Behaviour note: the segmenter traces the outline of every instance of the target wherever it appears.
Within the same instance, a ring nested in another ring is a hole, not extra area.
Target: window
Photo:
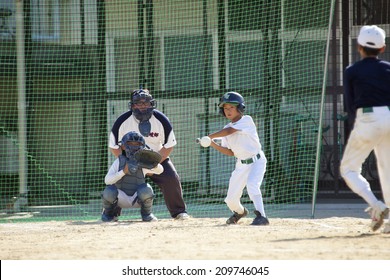
[[[234,31],[240,31],[259,30],[264,27],[264,17],[262,16],[264,9],[266,5],[263,1],[255,0],[228,0],[228,22],[229,30]]]
[[[31,0],[31,15],[32,31],[32,35],[33,39],[38,40],[58,40],[60,32],[60,15],[59,0]]]
[[[264,86],[264,58],[263,43],[260,39],[256,41],[230,42],[229,44],[228,62],[228,88],[241,88],[252,89],[262,87]]]
[[[390,4],[388,0],[353,0],[353,25],[359,25],[388,24],[390,20]]]
[[[1,4],[0,5],[0,40],[10,40],[15,38],[16,31],[15,14],[15,6],[12,0],[3,0]]]
[[[170,90],[184,90],[207,89],[213,89],[212,70],[212,40],[211,36],[196,36],[184,35],[182,36],[168,36],[164,37],[165,81],[165,89]]]

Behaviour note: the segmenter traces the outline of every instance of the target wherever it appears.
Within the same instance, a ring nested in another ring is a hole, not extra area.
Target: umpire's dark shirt
[[[358,108],[381,106],[390,106],[390,63],[386,61],[373,57],[369,57],[361,60],[346,68],[344,75],[344,109],[349,115],[354,117]]]

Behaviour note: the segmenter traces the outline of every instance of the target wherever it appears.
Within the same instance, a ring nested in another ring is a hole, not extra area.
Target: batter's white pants
[[[373,206],[378,201],[372,192],[369,183],[361,174],[361,169],[362,165],[372,150],[374,150],[377,161],[377,165],[380,182],[385,203],[390,207],[390,109],[386,106],[381,107],[373,107],[373,112],[369,113],[363,113],[362,109],[358,109],[354,126],[347,143],[340,166],[340,171],[341,175],[347,184],[352,190],[363,198],[369,205]]]
[[[267,160],[262,150],[260,153],[260,159],[250,164],[244,164],[238,159],[236,163],[235,169],[232,173],[229,181],[229,185],[225,202],[230,210],[241,214],[244,210],[244,208],[240,201],[244,190],[245,186],[247,187],[247,192],[251,200],[254,202],[255,208],[257,210],[265,217],[262,195],[260,189],[264,176],[266,170],[266,166]]]

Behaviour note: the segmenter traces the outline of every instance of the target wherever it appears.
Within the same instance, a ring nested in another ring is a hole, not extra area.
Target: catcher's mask
[[[220,101],[218,105],[220,113],[224,116],[225,116],[225,114],[223,108],[224,104],[231,104],[235,106],[237,106],[238,111],[242,114],[244,113],[245,109],[245,104],[244,99],[239,93],[235,92],[226,92],[220,99]]]
[[[153,111],[157,106],[157,103],[147,89],[138,89],[140,90],[135,90],[133,91],[131,96],[131,100],[129,103],[129,110],[133,112],[134,116],[140,121],[145,121],[150,119],[152,115]],[[140,104],[144,105],[144,109],[134,108],[135,104]]]
[[[123,148],[125,151],[127,157],[129,158],[133,157],[140,151],[144,149],[146,145],[144,137],[138,133],[134,131],[131,131],[123,136],[121,141],[120,143]]]

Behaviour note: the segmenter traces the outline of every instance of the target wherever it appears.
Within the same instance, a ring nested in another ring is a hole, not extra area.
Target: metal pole
[[[327,72],[329,54],[330,36],[331,38],[333,18],[334,14],[335,0],[332,0],[331,2],[329,14],[329,19],[326,48],[325,53],[325,57],[324,70],[321,99],[320,108],[320,120],[318,124],[317,145],[316,157],[315,172],[313,187],[312,206],[311,217],[314,218],[315,214],[316,199],[318,186],[318,179],[319,167],[321,146],[322,134],[322,127],[324,112],[324,106],[326,90]]]
[[[139,83],[140,84],[136,85],[139,89],[141,85],[143,89],[144,88],[148,88],[149,84],[148,86],[146,78],[145,61],[145,48],[144,41],[145,43],[144,34],[144,10],[145,6],[143,0],[139,0],[138,3],[138,45],[139,73]]]
[[[26,125],[26,98],[25,94],[26,92],[25,69],[25,56],[24,25],[23,0],[16,0],[16,36],[17,58],[17,77],[18,99],[18,126],[19,160],[19,198],[14,204],[14,210],[19,211],[21,207],[27,206],[27,174],[28,170],[27,165],[27,153],[26,136],[27,132]]]

